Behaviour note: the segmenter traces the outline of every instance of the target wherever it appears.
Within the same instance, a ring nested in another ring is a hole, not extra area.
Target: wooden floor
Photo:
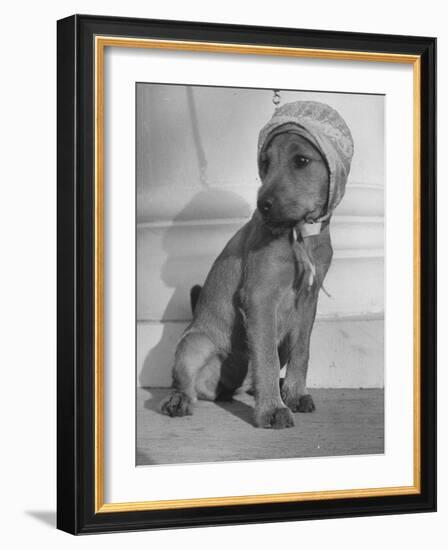
[[[299,413],[294,414],[295,427],[284,430],[255,429],[252,422],[253,398],[246,394],[237,396],[234,401],[224,403],[198,402],[193,416],[170,418],[159,413],[158,406],[169,390],[165,389],[139,388],[137,392],[137,465],[180,463],[188,463],[302,457],[368,454],[384,453],[384,395],[382,389],[315,389],[311,391],[316,405],[316,412],[307,414]]]

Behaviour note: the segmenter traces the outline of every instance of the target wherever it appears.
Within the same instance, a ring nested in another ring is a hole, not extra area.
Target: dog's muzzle
[[[268,197],[269,198],[260,198],[257,202],[257,207],[261,214],[263,215],[267,215],[273,206],[274,204],[274,200]]]

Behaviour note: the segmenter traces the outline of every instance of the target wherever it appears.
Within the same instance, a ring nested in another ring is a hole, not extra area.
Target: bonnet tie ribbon
[[[293,241],[299,248],[301,253],[301,257],[304,261],[310,272],[308,279],[308,290],[310,290],[313,284],[315,279],[317,279],[317,274],[315,265],[308,252],[304,243],[304,238],[314,235],[318,234],[320,231],[320,223],[314,224],[304,224],[303,227],[308,226],[318,226],[315,231],[313,231],[310,233],[305,230],[305,235],[302,227],[301,234],[302,238],[303,239],[299,240],[299,235],[295,226],[293,229]],[[324,287],[323,282],[317,281],[320,289],[331,299],[331,296]]]

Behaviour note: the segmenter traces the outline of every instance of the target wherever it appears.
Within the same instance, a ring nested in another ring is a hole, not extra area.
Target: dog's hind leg
[[[169,416],[180,416],[191,415],[193,412],[193,403],[197,400],[196,381],[200,372],[210,360],[217,356],[217,351],[216,347],[210,339],[204,334],[197,332],[189,332],[182,338],[177,347],[175,357],[175,362],[173,370],[173,385],[174,391],[161,403],[161,412]]]
[[[215,401],[218,396],[219,386],[221,375],[222,359],[217,355],[210,358],[197,375],[195,387],[198,399],[211,401]]]

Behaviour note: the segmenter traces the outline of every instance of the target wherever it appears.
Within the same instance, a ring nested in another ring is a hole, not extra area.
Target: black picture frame
[[[57,82],[58,104],[57,108],[58,260],[57,314],[58,318],[57,429],[58,445],[57,468],[57,528],[73,534],[183,527],[378,515],[436,511],[436,124],[436,38],[261,27],[79,15],[75,15],[57,22]],[[95,213],[94,196],[95,147],[94,106],[94,40],[97,35],[236,44],[330,50],[352,52],[373,52],[419,56],[421,75],[420,160],[421,178],[420,211],[421,242],[420,335],[421,364],[419,381],[421,390],[420,425],[420,490],[418,494],[361,497],[253,504],[241,504],[170,509],[97,512],[95,504],[95,341]]]

